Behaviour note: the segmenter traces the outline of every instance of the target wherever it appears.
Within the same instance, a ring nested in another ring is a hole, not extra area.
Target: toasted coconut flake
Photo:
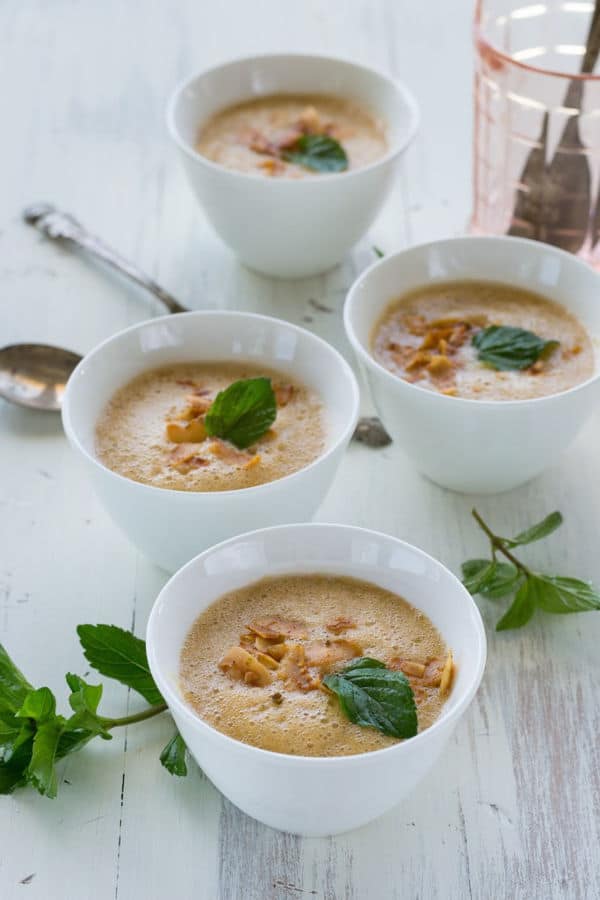
[[[439,355],[433,355],[427,367],[430,374],[434,376],[446,375],[453,367],[452,361],[447,356]]]
[[[439,686],[440,695],[443,697],[447,696],[451,688],[453,678],[454,670],[453,653],[449,652],[441,674],[440,687]]]
[[[226,653],[218,665],[222,672],[233,680],[243,681],[247,684],[254,686],[265,686],[271,683],[272,677],[268,669],[254,656],[241,647],[232,647]]]
[[[204,423],[200,417],[195,417],[185,425],[178,422],[168,422],[166,426],[166,434],[169,441],[176,443],[184,443],[188,442],[199,443],[205,440],[206,436],[206,431]]]
[[[304,648],[301,644],[293,644],[289,646],[288,651],[282,660],[278,672],[278,677],[285,681],[286,687],[307,692],[318,688],[321,680],[314,677],[309,673],[306,663]]]
[[[410,372],[414,370],[428,365],[431,361],[431,353],[424,351],[417,351],[405,365],[406,370]]]
[[[280,384],[274,386],[273,390],[274,390],[277,406],[284,407],[292,400],[298,389],[292,384]]]
[[[305,623],[296,620],[286,619],[282,617],[274,616],[267,619],[256,620],[246,627],[251,631],[257,635],[268,640],[279,640],[287,637],[301,639],[306,639],[307,635]]]
[[[306,107],[301,114],[298,121],[298,127],[302,132],[307,133],[317,134],[321,132],[323,125],[322,119],[315,107],[311,105]]]
[[[391,660],[389,664],[389,668],[394,670],[401,671],[408,676],[415,676],[422,679],[426,669],[426,665],[415,661],[396,657]]]
[[[202,456],[198,455],[198,448],[197,444],[187,444],[183,443],[178,445],[169,453],[169,465],[173,468],[177,469],[181,474],[187,474],[194,469],[204,467],[210,465],[209,460]]]
[[[227,442],[217,438],[210,444],[208,449],[213,455],[227,463],[239,466],[245,466],[252,461],[254,457],[244,451],[239,450]]]
[[[339,634],[350,629],[357,628],[356,623],[345,617],[341,616],[326,625],[326,629],[332,633]]]
[[[423,678],[424,685],[430,687],[440,687],[442,671],[444,666],[445,660],[440,658],[433,658],[427,662]]]
[[[316,667],[323,671],[328,670],[339,662],[352,659],[362,655],[362,647],[356,642],[343,639],[335,640],[315,641],[310,643],[305,646],[305,657],[307,665]]]

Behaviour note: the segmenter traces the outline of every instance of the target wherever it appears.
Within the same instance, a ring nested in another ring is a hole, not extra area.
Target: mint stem
[[[472,515],[482,529],[488,537],[490,541],[493,554],[496,551],[500,552],[522,572],[526,575],[530,575],[530,570],[523,564],[505,547],[504,542],[501,538],[494,534],[479,514],[476,509],[472,508]]]
[[[142,712],[119,718],[102,718],[103,725],[108,729],[125,726],[146,720],[158,715],[167,710],[167,703],[162,703],[148,708]]]

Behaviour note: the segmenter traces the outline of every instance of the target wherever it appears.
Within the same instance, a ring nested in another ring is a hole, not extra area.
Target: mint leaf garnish
[[[127,631],[112,625],[92,625],[86,624],[77,626],[77,631],[85,655],[90,664],[103,675],[117,680],[136,691],[152,705],[164,702],[151,674],[147,659],[145,642]]]
[[[555,511],[536,524],[521,532],[513,538],[507,538],[496,535],[484,521],[477,511],[471,513],[490,541],[490,560],[476,559],[468,560],[462,564],[463,584],[474,595],[478,593],[492,599],[514,594],[513,604],[495,626],[498,631],[523,627],[532,617],[536,608],[552,614],[564,614],[600,610],[600,592],[588,582],[576,578],[535,572],[517,559],[512,551],[516,547],[532,543],[549,535],[562,524],[563,518],[560,512]],[[509,562],[498,562],[497,554],[503,555]]]
[[[222,391],[218,393],[205,416],[205,426],[207,434],[229,441],[239,449],[245,449],[253,444],[268,431],[275,420],[277,413],[276,397],[269,378],[258,377],[235,382]]]
[[[315,171],[324,172],[339,172],[348,169],[348,159],[345,150],[337,140],[325,134],[303,134],[296,142],[291,149],[282,152],[282,159]]]
[[[160,762],[171,774],[180,777],[187,776],[186,752],[187,750],[184,740],[177,731],[176,733],[167,744],[160,755]]]
[[[398,738],[408,738],[416,735],[418,727],[416,707],[413,692],[407,678],[402,672],[390,670],[380,661],[367,657],[362,657],[352,661],[342,670],[333,674],[326,675],[323,680],[326,687],[337,695],[342,710],[350,721],[362,726],[374,728],[387,735]]]
[[[492,325],[477,332],[472,339],[472,343],[478,352],[478,360],[498,370],[522,370],[530,367],[541,357],[550,354],[559,344],[558,340],[545,340],[530,331],[510,326],[500,326]]]

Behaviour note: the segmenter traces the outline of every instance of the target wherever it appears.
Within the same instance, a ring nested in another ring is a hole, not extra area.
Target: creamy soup
[[[312,574],[270,577],[222,596],[201,614],[189,632],[180,657],[180,685],[186,700],[203,719],[219,731],[243,742],[271,751],[308,756],[340,756],[381,749],[398,742],[374,729],[353,724],[341,712],[337,698],[322,688],[322,676],[343,667],[354,657],[369,656],[405,673],[412,685],[417,706],[419,731],[428,728],[439,715],[450,688],[453,671],[452,657],[432,622],[400,596],[367,582],[344,577]]]
[[[279,177],[295,178],[314,177],[318,172],[284,158],[297,147],[298,140],[304,135],[326,135],[338,141],[348,156],[348,169],[355,169],[365,166],[382,157],[388,151],[384,125],[367,110],[355,102],[343,98],[324,95],[290,95],[267,96],[244,102],[220,111],[206,122],[200,131],[196,148],[203,156],[227,168],[243,172]]]
[[[311,389],[278,373],[246,365],[216,363],[180,364],[145,372],[127,384],[116,393],[101,416],[96,428],[96,448],[99,459],[110,469],[130,479],[162,488],[186,491],[217,491],[247,488],[284,477],[311,463],[322,453],[326,441],[321,400]],[[203,420],[217,394],[236,381],[259,376],[270,376],[277,402],[277,416],[271,428],[251,447],[241,450],[224,440],[207,436]]]
[[[372,354],[381,364],[404,380],[447,395],[473,399],[498,400],[519,400],[553,394],[566,390],[590,378],[594,372],[594,351],[590,337],[579,321],[564,306],[532,292],[495,282],[462,281],[429,285],[408,293],[391,304],[375,327],[372,339]],[[481,360],[473,340],[484,329],[493,325],[514,327],[528,331],[544,340],[559,343],[549,345],[539,358],[525,369],[502,371]]]

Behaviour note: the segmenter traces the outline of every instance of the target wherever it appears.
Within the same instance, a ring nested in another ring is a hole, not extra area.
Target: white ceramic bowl
[[[492,493],[508,490],[524,483],[555,462],[576,435],[600,399],[598,360],[593,378],[563,393],[539,398],[514,401],[481,401],[444,396],[407,382],[389,372],[373,358],[370,345],[373,328],[388,303],[410,289],[438,281],[478,279],[501,282],[528,289],[561,303],[583,323],[594,341],[600,333],[600,275],[572,255],[542,243],[507,237],[462,237],[416,246],[386,258],[367,269],[351,287],[344,309],[345,329],[369,382],[376,407],[387,429],[422,473],[444,487],[463,492]]]
[[[439,757],[458,722],[476,693],[485,666],[486,642],[481,616],[466,589],[443,565],[420,550],[391,536],[344,525],[311,524],[276,527],[241,535],[201,554],[173,577],[162,590],[152,610],[146,631],[149,666],[189,749],[207,776],[224,795],[246,813],[277,829],[309,836],[334,834],[363,825],[395,806],[418,782]],[[378,751],[351,756],[326,758],[286,755],[263,750],[228,737],[204,722],[182,698],[178,682],[180,649],[192,624],[205,607],[225,593],[269,575],[304,572],[338,574],[361,578],[403,595],[408,601],[428,615],[454,652],[457,667],[453,688],[438,720],[428,729],[413,738]]]
[[[359,390],[351,368],[333,347],[307,331],[277,319],[247,313],[218,311],[205,311],[174,315],[142,322],[106,340],[84,358],[69,380],[63,403],[63,422],[67,437],[83,461],[98,494],[113,519],[146,556],[171,573],[208,546],[248,529],[312,518],[329,487],[357,421]],[[168,490],[139,483],[113,472],[100,462],[95,453],[95,427],[101,412],[116,390],[141,372],[172,363],[216,360],[250,362],[283,372],[317,391],[323,402],[326,427],[326,449],[312,464],[279,480],[246,489],[205,493]]]
[[[168,127],[179,151],[193,191],[217,233],[245,264],[266,274],[282,277],[301,277],[323,272],[338,263],[346,251],[365,233],[377,214],[389,190],[399,158],[417,129],[418,117],[416,102],[405,88],[379,72],[355,63],[330,57],[293,54],[276,54],[237,59],[199,73],[186,80],[174,91],[168,106]],[[207,160],[194,149],[200,126],[218,110],[241,101],[275,93],[324,93],[355,99],[388,123],[389,151],[381,159],[361,169],[342,173],[317,175],[297,180],[234,172]]]

